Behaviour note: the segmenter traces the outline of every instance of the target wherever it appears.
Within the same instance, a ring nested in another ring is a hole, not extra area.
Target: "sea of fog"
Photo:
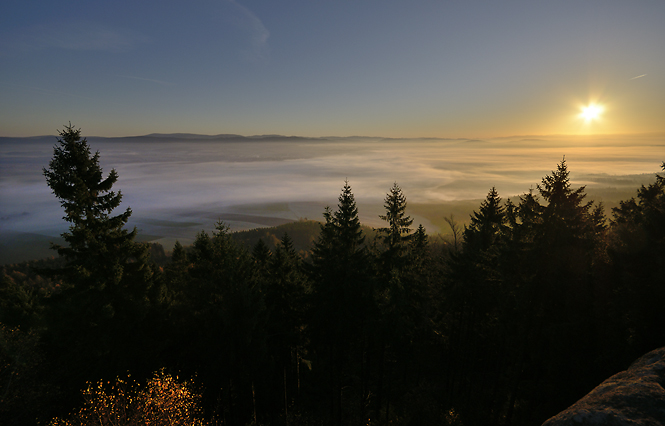
[[[154,135],[126,138],[87,138],[92,150],[100,152],[100,162],[106,175],[114,167],[120,176],[113,189],[122,191],[123,201],[119,211],[131,206],[133,213],[130,225],[138,227],[144,239],[163,242],[169,249],[176,238],[187,244],[202,230],[211,230],[220,219],[236,230],[275,225],[302,218],[321,220],[325,205],[335,206],[344,181],[348,179],[358,204],[361,221],[370,226],[380,226],[383,198],[395,181],[400,185],[408,199],[409,213],[431,233],[446,232],[442,218],[454,212],[462,224],[493,185],[504,199],[528,192],[565,157],[574,186],[586,185],[590,198],[614,207],[618,201],[633,196],[639,186],[653,181],[665,157],[665,134],[646,135],[515,137],[480,140],[468,139],[299,138],[270,136],[261,137],[174,135]],[[55,237],[67,229],[59,203],[47,186],[42,171],[48,164],[57,141],[54,136],[28,138],[0,138],[0,229],[3,239],[2,251],[8,252],[16,236],[36,236]]]

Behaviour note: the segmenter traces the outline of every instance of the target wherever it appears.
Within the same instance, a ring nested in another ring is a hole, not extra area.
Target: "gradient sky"
[[[440,1],[344,0],[331,1],[257,0],[132,1],[4,0],[0,6],[0,136],[26,136],[52,134],[69,121],[83,129],[83,135],[116,136],[179,132],[209,134],[366,135],[393,137],[485,137],[527,134],[636,133],[665,131],[665,0]],[[586,124],[578,116],[581,106],[596,101],[606,108],[601,120]]]

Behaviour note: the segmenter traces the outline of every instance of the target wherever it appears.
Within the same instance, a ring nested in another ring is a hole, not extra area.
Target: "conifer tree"
[[[594,235],[593,223],[589,214],[593,202],[583,203],[586,196],[584,185],[574,191],[571,187],[568,169],[564,158],[557,166],[557,170],[544,177],[541,184],[536,187],[546,203],[542,210],[542,225],[540,235],[551,245],[566,245]]]
[[[491,247],[495,242],[507,229],[506,225],[507,219],[505,213],[505,207],[501,204],[501,200],[495,187],[492,187],[489,192],[486,198],[481,204],[479,211],[472,214],[470,224],[464,231],[464,240],[465,250],[474,249],[484,251]]]
[[[421,282],[416,270],[417,262],[411,230],[412,218],[406,214],[407,200],[402,190],[395,181],[384,200],[385,215],[378,215],[388,226],[377,229],[380,243],[376,257],[377,287],[375,296],[379,314],[379,320],[374,331],[379,358],[376,405],[376,410],[385,410],[385,419],[389,419],[392,390],[390,384],[394,381],[390,366],[394,364],[404,368],[414,357],[410,350],[419,315],[423,314],[417,301]],[[424,229],[420,236],[420,244],[424,243]]]
[[[65,212],[63,219],[69,223],[69,231],[61,234],[67,245],[51,245],[66,261],[65,267],[48,271],[63,281],[63,289],[49,298],[48,339],[52,356],[59,360],[61,368],[74,367],[79,374],[73,377],[92,379],[111,376],[132,367],[146,350],[140,327],[149,307],[148,291],[152,284],[154,274],[149,262],[149,246],[135,242],[137,230],[129,231],[124,228],[132,212],[129,208],[117,215],[111,214],[121,203],[122,193],[111,190],[119,176],[113,169],[105,179],[99,163],[99,151],[92,154],[86,139],[81,137],[81,131],[68,124],[60,133],[49,167],[42,169],[48,185],[59,200]]]
[[[311,315],[311,330],[313,346],[325,364],[328,375],[329,397],[333,424],[342,424],[342,381],[349,373],[349,369],[357,367],[358,356],[352,356],[358,349],[364,330],[364,323],[369,310],[370,290],[368,276],[367,254],[355,199],[347,180],[339,197],[338,209],[334,212],[328,207],[324,213],[325,222],[321,227],[321,232],[312,250],[312,261],[309,271],[312,284]]]
[[[309,284],[303,268],[302,260],[293,247],[293,243],[289,235],[285,233],[276,247],[274,254],[269,258],[268,275],[263,286],[267,315],[266,324],[266,341],[273,368],[273,381],[282,385],[275,387],[283,389],[284,412],[288,412],[288,401],[292,401],[299,392],[300,362],[304,349],[304,334],[306,298],[308,292]]]
[[[429,239],[425,229],[423,225],[420,223],[414,234],[411,243],[411,249],[414,253],[414,255],[417,259],[419,264],[424,260],[429,243]]]
[[[189,276],[188,272],[190,265],[186,251],[179,241],[176,241],[172,252],[170,261],[165,267],[161,282],[164,287],[164,302],[172,309],[176,306],[180,306],[183,301],[183,293],[186,289],[189,280]]]
[[[269,271],[270,275],[264,289],[266,307],[268,311],[268,327],[272,329],[271,333],[281,342],[286,342],[284,346],[290,353],[291,347],[298,346],[300,337],[299,332],[304,322],[304,299],[308,289],[307,279],[304,273],[301,259],[294,249],[291,238],[285,233],[277,246],[274,254],[269,260]]]
[[[404,248],[406,242],[410,239],[409,235],[413,221],[411,217],[406,215],[406,207],[407,205],[406,198],[396,181],[389,191],[384,201],[384,206],[387,214],[378,216],[389,224],[387,227],[378,229],[380,233],[384,234],[383,240],[389,252],[394,252],[394,255],[399,256]]]
[[[565,158],[550,175],[545,176],[536,188],[540,197],[531,192],[521,197],[518,207],[509,206],[510,240],[502,264],[503,280],[512,285],[512,325],[507,329],[516,332],[509,338],[514,340],[512,347],[522,349],[511,357],[521,360],[513,374],[513,389],[527,389],[539,381],[546,381],[555,387],[574,382],[581,387],[590,374],[576,363],[569,348],[576,347],[576,354],[585,353],[591,357],[595,356],[594,323],[594,258],[604,225],[602,207],[592,208],[593,202],[585,202],[585,186],[573,190]],[[559,395],[543,393],[538,410],[552,410],[555,404],[565,404]],[[525,368],[539,372],[528,382],[521,382],[518,378]],[[548,369],[538,369],[532,362],[536,359]],[[516,396],[513,392],[509,409],[511,414]]]
[[[340,195],[339,200],[338,208],[334,215],[334,221],[337,229],[338,237],[338,241],[341,245],[343,251],[350,255],[362,252],[362,248],[365,238],[362,232],[360,222],[358,216],[358,211],[353,193],[349,184],[345,180],[345,184]]]
[[[122,193],[112,191],[112,187],[119,177],[114,168],[105,179],[99,164],[99,152],[92,154],[85,138],[81,139],[80,131],[70,124],[59,132],[58,144],[54,148],[54,155],[48,167],[43,170],[48,185],[59,200],[65,212],[64,220],[70,223],[69,231],[61,234],[68,246],[52,244],[52,248],[67,260],[66,267],[54,271],[74,293],[84,293],[90,290],[112,294],[140,302],[150,281],[152,270],[148,264],[149,246],[134,242],[138,230],[128,231],[124,228],[132,212],[130,208],[113,217],[112,211],[120,205]],[[105,304],[111,300],[100,301]]]
[[[254,246],[252,250],[252,256],[259,267],[259,268],[263,268],[267,266],[268,261],[272,255],[271,251],[265,243],[261,237]]]
[[[346,274],[353,274],[356,266],[360,269],[366,258],[366,251],[364,246],[365,238],[363,234],[358,216],[358,211],[354,196],[347,180],[338,199],[339,203],[337,210],[333,212],[328,207],[324,212],[325,223],[321,227],[321,233],[312,250],[312,263],[314,267],[312,272],[317,275],[319,279],[330,279],[345,282],[353,277]]]
[[[58,144],[54,148],[54,155],[47,168],[42,169],[48,185],[59,200],[65,212],[64,220],[70,223],[69,231],[61,234],[68,246],[52,245],[68,262],[65,270],[59,271],[69,285],[84,285],[101,291],[106,286],[118,286],[128,274],[143,274],[143,278],[148,279],[151,273],[147,264],[148,246],[134,242],[137,230],[129,232],[124,228],[133,211],[129,208],[119,215],[113,216],[112,212],[120,205],[122,194],[111,190],[119,177],[114,168],[105,179],[99,164],[99,151],[92,154],[86,139],[81,137],[81,131],[69,124],[59,133]]]
[[[382,251],[378,256],[378,268],[384,289],[394,287],[392,290],[401,292],[402,282],[406,271],[411,266],[412,260],[410,251],[413,235],[409,235],[411,231],[412,218],[406,215],[406,197],[396,182],[389,191],[384,201],[384,206],[387,214],[378,216],[386,222],[388,226],[377,230],[383,243]],[[388,297],[395,298],[397,294]]]
[[[256,266],[248,251],[231,238],[228,226],[219,221],[211,236],[203,230],[197,236],[188,254],[191,265],[188,270],[189,280],[183,295],[183,309],[179,321],[177,343],[172,349],[179,364],[193,373],[197,372],[207,377],[206,385],[213,389],[225,389],[227,400],[221,401],[232,416],[242,419],[244,424],[253,404],[252,397],[252,382],[257,379],[258,367],[265,352],[265,322],[266,314],[261,282],[257,279]],[[237,391],[232,397],[237,399],[234,403],[227,387],[231,382]]]
[[[365,239],[358,216],[358,211],[353,193],[349,184],[346,180],[338,201],[338,208],[334,212],[327,208],[324,213],[325,222],[321,227],[321,232],[312,250],[312,264],[310,270],[314,285],[315,297],[322,297],[322,304],[329,296],[339,304],[337,308],[347,310],[351,309],[350,316],[340,320],[345,323],[353,317],[357,318],[361,313],[356,311],[351,307],[357,305],[366,296],[364,288],[365,282],[367,252],[364,243]],[[353,326],[349,324],[345,328]]]
[[[448,391],[465,417],[472,418],[478,415],[477,405],[482,405],[490,412],[498,407],[493,407],[492,394],[499,387],[502,373],[496,351],[488,351],[489,348],[497,348],[503,337],[497,334],[503,330],[495,325],[506,298],[502,286],[503,279],[499,260],[507,230],[506,209],[503,205],[496,189],[492,187],[481,204],[479,210],[472,213],[469,226],[465,226],[463,234],[463,249],[451,253],[445,284],[445,304],[449,319],[447,325],[450,338],[450,355],[458,370],[451,373]],[[475,395],[470,405],[471,394]]]
[[[665,175],[656,174],[656,182],[640,188],[637,192],[637,196],[620,203],[619,207],[613,209],[609,251],[613,268],[614,290],[619,297],[618,304],[618,312],[625,318],[626,328],[630,330],[631,340],[636,354],[665,344],[665,332],[663,326],[665,322],[665,287],[662,280],[665,275]],[[660,166],[665,172],[665,162]]]

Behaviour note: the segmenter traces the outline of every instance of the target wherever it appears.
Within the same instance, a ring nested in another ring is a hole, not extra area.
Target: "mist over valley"
[[[665,134],[593,136],[524,136],[490,139],[402,139],[358,137],[305,138],[274,135],[248,137],[235,135],[153,134],[145,136],[118,138],[87,137],[91,149],[99,151],[104,174],[116,169],[120,177],[113,189],[122,191],[123,200],[118,212],[130,206],[133,212],[129,225],[139,227],[140,239],[159,242],[169,250],[177,238],[183,244],[191,243],[199,230],[213,230],[215,222],[222,220],[234,231],[277,225],[301,219],[321,220],[325,206],[335,207],[340,189],[347,178],[358,202],[360,222],[371,227],[382,226],[383,197],[395,181],[401,186],[408,200],[408,213],[431,234],[450,232],[443,218],[452,214],[459,223],[465,223],[493,185],[504,199],[528,192],[565,157],[574,187],[586,185],[587,199],[603,202],[608,209],[633,196],[640,185],[653,182],[665,152]],[[48,255],[48,241],[54,241],[67,228],[60,205],[47,186],[42,171],[53,155],[56,136],[42,136],[27,138],[0,138],[0,229],[3,235],[2,258],[7,261],[23,260],[38,246],[39,253]]]

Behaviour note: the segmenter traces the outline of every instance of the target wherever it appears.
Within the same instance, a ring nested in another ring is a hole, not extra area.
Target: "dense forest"
[[[370,230],[361,226],[352,187],[345,181],[336,208],[325,209],[323,224],[300,223],[310,233],[292,238],[287,230],[277,242],[273,232],[247,249],[247,235],[233,234],[220,222],[213,233],[200,232],[191,246],[176,244],[167,256],[159,246],[135,242],[136,230],[125,229],[132,210],[113,215],[123,196],[112,189],[118,177],[114,169],[104,178],[98,159],[78,130],[69,125],[60,134],[53,158],[44,172],[46,182],[61,203],[69,227],[54,259],[3,266],[0,287],[0,424],[107,425],[166,424],[283,425],[536,425],[570,405],[607,377],[627,367],[634,358],[665,343],[665,176],[638,190],[634,198],[624,201],[606,218],[603,206],[586,199],[584,187],[572,188],[565,159],[533,189],[513,201],[503,200],[493,187],[464,228],[451,221],[453,239],[433,241],[408,215],[406,196],[396,182],[385,196],[384,228]]]

